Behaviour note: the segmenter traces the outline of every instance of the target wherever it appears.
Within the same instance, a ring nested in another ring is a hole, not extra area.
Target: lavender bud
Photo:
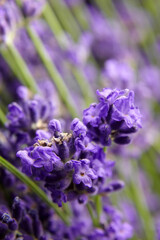
[[[14,218],[18,221],[21,219],[23,211],[23,206],[21,200],[20,201],[19,197],[15,197],[13,201],[12,208],[12,214],[13,218]]]
[[[117,180],[119,181],[115,181],[109,184],[110,185],[106,188],[105,188],[104,192],[110,193],[114,191],[117,191],[123,188],[125,184],[123,183],[125,182],[121,181]]]
[[[15,231],[18,227],[18,225],[15,219],[11,219],[13,220],[9,222],[8,225],[8,226],[11,231]]]
[[[128,136],[117,136],[116,138],[115,136],[114,142],[118,144],[123,144],[121,145],[125,144],[129,144],[131,140]]]
[[[62,132],[61,124],[59,120],[54,119],[50,121],[48,127],[50,131],[54,134],[58,132]]]
[[[32,221],[33,231],[36,238],[39,238],[41,236],[42,232],[42,228],[41,223],[39,219],[38,212],[35,210],[31,210],[29,213],[32,219]]]
[[[32,221],[31,217],[26,213],[23,217],[20,223],[20,228],[27,233],[31,235],[33,234],[33,230]]]

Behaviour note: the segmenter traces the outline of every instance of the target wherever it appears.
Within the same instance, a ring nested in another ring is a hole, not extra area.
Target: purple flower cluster
[[[115,162],[104,159],[106,158],[103,146],[107,146],[111,144],[111,139],[120,144],[129,143],[130,139],[128,134],[135,132],[140,126],[140,115],[139,111],[134,105],[133,93],[128,90],[121,91],[108,89],[103,89],[103,92],[97,91],[99,102],[98,104],[92,104],[88,109],[84,110],[83,119],[83,124],[77,117],[73,120],[70,127],[71,131],[70,133],[62,132],[62,127],[60,121],[54,119],[50,121],[48,127],[49,131],[37,130],[33,145],[25,149],[17,152],[17,157],[21,158],[22,167],[22,171],[28,175],[38,181],[44,181],[44,186],[51,192],[52,200],[62,207],[62,202],[71,201],[76,198],[80,202],[85,202],[89,195],[108,193],[121,189],[124,185],[122,181],[111,181],[112,170]],[[14,124],[14,117],[10,124],[12,127],[12,121]]]
[[[8,120],[6,126],[9,131],[11,136],[14,135],[14,138],[16,138],[16,144],[20,146],[20,145],[25,144],[31,144],[32,140],[35,136],[35,133],[37,129],[46,129],[48,124],[49,120],[52,119],[54,111],[54,107],[53,103],[49,100],[43,98],[38,95],[34,96],[33,99],[30,95],[30,93],[26,88],[22,86],[18,88],[18,92],[19,98],[20,98],[19,103],[14,102],[8,105],[8,112],[7,116]]]
[[[18,151],[17,156],[21,159],[22,165],[22,171],[28,175],[34,177],[37,181],[43,180],[46,188],[50,191],[54,202],[61,206],[63,201],[65,202],[77,199],[81,202],[87,201],[87,194],[101,193],[105,191],[105,187],[101,184],[105,182],[105,180],[111,176],[112,169],[114,165],[114,162],[105,160],[105,155],[101,147],[91,142],[86,135],[86,127],[78,119],[74,119],[71,124],[72,133],[65,133],[61,132],[61,123],[57,120],[51,120],[49,123],[49,129],[52,134],[41,130],[37,131],[34,145],[24,150]]]
[[[130,141],[130,133],[136,132],[141,126],[141,115],[139,110],[134,104],[134,92],[127,89],[123,90],[119,90],[115,89],[113,90],[106,88],[101,91],[97,90],[98,100],[99,98],[99,103],[94,103],[90,105],[90,107],[83,112],[83,123],[87,126],[88,130],[87,134],[89,138],[98,143],[100,143],[104,146],[108,146],[111,145],[112,140],[118,144],[128,144]]]

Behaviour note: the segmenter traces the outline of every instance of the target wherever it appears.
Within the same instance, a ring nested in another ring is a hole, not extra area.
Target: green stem
[[[38,88],[32,75],[25,62],[18,51],[14,45],[8,44],[8,46],[7,47],[10,54],[10,55],[14,61],[11,65],[11,66],[19,78],[20,77],[24,77],[22,79],[23,84],[25,84],[29,89],[35,93],[37,92],[37,88]],[[14,63],[16,65],[18,69],[16,71],[16,67],[13,67]],[[10,59],[8,62],[9,63],[11,63]],[[17,72],[19,71],[20,73]]]
[[[61,76],[52,62],[52,60],[49,55],[40,39],[39,38],[36,33],[31,27],[27,27],[27,31],[34,44],[37,51],[42,61],[48,72],[48,73],[55,84],[59,94],[63,102],[66,106],[72,117],[74,117],[78,116],[78,113],[74,104],[74,100],[71,97],[67,87],[64,82]]]
[[[54,36],[59,44],[62,48],[62,49],[64,48],[64,44],[63,41],[64,43],[65,34],[62,29],[62,27],[53,11],[52,10],[49,4],[47,2],[43,11],[42,15],[48,24],[54,35]]]
[[[100,218],[102,211],[102,200],[100,195],[96,195],[95,197],[95,201],[96,209],[98,220],[100,223]]]
[[[125,189],[128,195],[135,205],[141,221],[143,228],[144,233],[145,235],[145,239],[148,240],[155,239],[154,225],[150,211],[149,211],[144,192],[139,175],[139,172],[136,160],[132,160],[132,164],[134,175],[133,174],[130,178],[130,183],[126,187]]]
[[[148,0],[142,0],[141,3],[144,9],[149,12],[152,18],[152,25],[154,25],[154,29],[151,30],[156,30],[157,33],[159,33],[159,9],[160,5],[159,1],[153,0],[152,1]]]
[[[86,11],[86,7],[85,5],[81,3],[81,5],[77,5],[76,7],[76,5],[71,8],[71,12],[72,11],[75,18],[79,24],[82,30],[88,30],[89,27],[88,24],[86,16],[88,14],[84,11]]]
[[[6,117],[1,108],[0,109],[0,122],[4,125],[6,121]]]
[[[55,204],[50,200],[49,199],[44,191],[40,189],[40,187],[32,181],[32,180],[22,173],[16,168],[1,156],[0,157],[0,165],[1,165],[6,169],[13,174],[29,187],[32,191],[33,192],[40,198],[49,206],[54,209],[54,210],[59,217],[65,222],[65,224],[69,225],[69,222],[65,215],[62,212],[57,206],[56,204]]]
[[[61,24],[65,30],[69,33],[70,33],[74,40],[77,40],[80,35],[80,30],[79,26],[75,20],[75,19],[71,12],[66,5],[64,1],[64,3],[59,2],[61,1],[50,0],[51,5]]]
[[[115,10],[114,6],[112,2],[112,0],[95,0],[97,5],[104,14],[108,17],[110,17],[114,18],[116,14],[115,15]]]
[[[25,83],[22,76],[20,71],[18,69],[16,65],[16,61],[15,63],[14,59],[7,48],[1,48],[1,53],[3,57],[11,69],[15,76],[17,76],[18,80],[22,82],[21,83],[25,85]]]
[[[95,101],[95,98],[87,79],[86,79],[84,75],[78,68],[71,66],[71,69],[72,73],[74,76],[79,86],[84,99],[86,104],[86,107],[88,107],[91,103]]]
[[[93,212],[92,205],[91,207],[90,203],[87,203],[86,206],[89,214],[92,220],[93,226],[95,227],[99,227],[99,223],[97,218],[95,216]]]
[[[149,178],[151,185],[151,186],[155,192],[158,192],[156,193],[160,194],[160,189],[158,184],[157,186],[157,182],[158,182],[160,177],[160,173],[157,170],[156,164],[155,163],[155,159],[158,157],[156,152],[154,151],[153,147],[150,147],[148,151],[147,149],[147,152],[143,153],[140,160],[140,166],[144,169],[146,173],[148,178]]]
[[[67,216],[71,216],[71,211],[68,203],[62,203],[62,207],[64,211],[64,212]]]

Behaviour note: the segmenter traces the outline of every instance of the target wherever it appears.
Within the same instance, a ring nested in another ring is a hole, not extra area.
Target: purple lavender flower
[[[130,142],[130,138],[127,134],[132,133],[138,130],[141,126],[141,115],[139,110],[134,104],[134,95],[133,91],[129,91],[128,89],[122,90],[113,90],[106,88],[101,91],[97,90],[98,100],[99,98],[99,103],[92,104],[89,108],[84,110],[83,115],[83,123],[88,127],[87,135],[93,140],[100,143],[105,146],[111,144],[111,139],[115,141],[116,143],[121,144],[126,144]]]
[[[90,187],[92,186],[92,178],[93,180],[97,178],[97,177],[94,170],[89,167],[89,163],[90,163],[88,159],[83,159],[79,162],[74,162],[74,169],[75,169],[73,177],[73,182],[76,184],[80,184],[82,182],[85,186]]]
[[[105,189],[105,183],[106,179],[110,178],[112,174],[112,170],[114,165],[114,161],[105,161],[105,155],[103,149],[95,143],[91,142],[89,138],[86,135],[87,128],[79,119],[75,118],[71,124],[72,133],[66,133],[62,132],[62,127],[60,121],[54,119],[49,122],[49,129],[52,134],[47,134],[41,130],[37,130],[34,145],[23,150],[17,151],[17,157],[21,158],[22,167],[22,171],[28,175],[39,181],[43,181],[45,186],[51,193],[52,198],[54,202],[61,206],[63,201],[71,201],[76,198],[80,202],[84,202],[87,198],[87,194],[92,194],[96,192],[103,193],[107,192]],[[112,191],[119,189],[113,186]]]
[[[119,190],[123,188],[125,184],[124,183],[123,181],[117,180],[119,181],[114,181],[110,183],[109,184],[103,191],[108,193],[112,193],[111,192]]]
[[[49,126],[48,126],[50,131],[54,134],[59,133],[57,132],[62,132],[61,124],[59,120],[54,119],[49,122]]]
[[[37,129],[43,129],[43,130],[47,128],[48,121],[52,118],[54,109],[53,104],[50,100],[46,100],[37,95],[32,99],[28,98],[30,97],[29,91],[23,87],[24,88],[20,87],[19,89],[18,87],[18,93],[21,99],[20,99],[19,103],[14,102],[10,104],[9,103],[8,109],[9,111],[7,115],[8,121],[6,125],[12,136],[13,134],[18,137],[17,138],[16,144],[29,144],[34,136]],[[23,97],[21,97],[23,92],[24,93]]]
[[[102,15],[100,11],[97,10],[97,8],[91,7],[89,8],[90,18],[90,23],[93,34],[92,36],[92,40],[90,45],[91,47],[91,51],[93,55],[97,61],[98,64],[103,66],[106,60],[115,58],[115,59],[119,58],[122,54],[122,50],[123,48],[121,43],[120,45],[120,34],[117,34],[116,32],[109,22],[107,22],[103,15]]]
[[[111,59],[107,61],[106,60],[104,67],[104,69],[102,73],[102,77],[104,78],[104,83],[108,82],[111,88],[115,86],[120,89],[128,88],[133,90],[134,84],[136,84],[135,80],[136,78],[134,70],[129,64],[128,62],[112,59]]]
[[[71,129],[73,132],[73,136],[76,138],[77,137],[81,139],[82,139],[86,136],[86,132],[87,130],[83,123],[77,118],[76,118],[72,121],[71,125]]]

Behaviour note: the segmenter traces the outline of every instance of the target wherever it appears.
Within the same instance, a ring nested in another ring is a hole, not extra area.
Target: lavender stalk
[[[42,15],[48,24],[52,31],[57,41],[61,47],[63,47],[62,38],[66,37],[65,36],[63,32],[60,24],[58,20],[57,19],[56,15],[54,13],[51,9],[50,5],[47,3],[46,2],[45,8],[42,14]]]
[[[100,217],[102,212],[102,200],[100,195],[96,195],[95,197],[95,201],[96,209],[97,213],[98,221],[100,221]]]
[[[18,69],[16,65],[12,56],[7,48],[1,48],[1,53],[3,57],[11,69],[15,75],[16,76],[18,77],[19,81],[21,81],[21,83],[25,85],[25,82],[22,76],[20,71]]]
[[[130,177],[130,185],[128,182],[128,185],[124,190],[130,199],[132,199],[134,203],[139,214],[145,235],[145,238],[146,240],[155,239],[154,224],[149,210],[147,205],[145,195],[144,197],[144,192],[142,187],[141,182],[139,178],[139,173],[137,165],[137,162],[132,160],[132,165],[134,174],[135,175]]]
[[[37,92],[37,86],[34,79],[27,66],[25,62],[17,50],[14,45],[8,44],[7,47],[7,49],[2,49],[1,47],[1,53],[4,58],[7,62],[14,73],[22,83],[26,86],[32,91],[35,93]]]
[[[73,14],[79,25],[80,25],[81,29],[86,30],[87,30],[89,26],[88,27],[88,23],[86,19],[85,17],[84,19],[84,14],[85,8],[84,4],[81,3],[81,5],[75,6],[74,6],[71,8],[71,12],[73,12]]]
[[[88,213],[89,213],[92,220],[93,225],[94,227],[98,227],[99,225],[98,219],[96,217],[93,212],[93,211],[92,207],[90,203],[87,203],[86,208],[87,206]]]
[[[73,39],[77,40],[77,39],[80,35],[81,34],[79,26],[75,20],[71,12],[67,7],[64,1],[63,5],[59,2],[58,1],[54,1],[50,0],[50,3],[52,7],[63,27],[68,33],[70,33],[73,38]]]
[[[6,121],[6,117],[4,113],[1,108],[0,106],[0,122],[4,125]]]
[[[115,9],[113,4],[111,0],[106,1],[104,0],[100,0],[102,1],[95,0],[97,5],[104,14],[108,16],[106,17],[110,16],[108,17],[113,17],[115,14]]]
[[[137,182],[135,185],[135,176],[133,181],[133,179],[131,179],[131,190],[133,194],[133,197],[135,197],[135,202],[136,206],[141,218],[143,226],[144,226],[144,231],[146,235],[146,239],[150,240],[151,239],[155,239],[154,226],[154,225],[150,212],[148,208],[144,194],[144,192],[142,188],[140,180],[138,175],[139,175],[138,167],[137,166],[137,162],[135,161],[133,162],[132,160],[132,165],[134,169],[134,172],[137,173],[137,177],[136,178]]]
[[[38,88],[32,75],[25,62],[17,50],[14,46],[15,45],[8,45],[8,49],[12,55],[16,63],[19,68],[20,73],[21,71],[21,75],[22,75],[25,82],[25,85],[35,93],[37,92],[37,88]]]

